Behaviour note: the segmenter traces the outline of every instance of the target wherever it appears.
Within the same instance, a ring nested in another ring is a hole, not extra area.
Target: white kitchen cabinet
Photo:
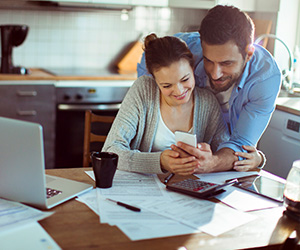
[[[169,1],[170,0],[130,0],[130,4],[134,6],[146,6],[163,7],[168,7]]]
[[[264,12],[278,12],[279,10],[279,4],[280,0],[262,0],[264,1],[258,0],[246,0],[248,1],[240,0],[216,0],[216,4],[228,5],[232,5],[239,8],[240,9],[247,12],[253,12],[257,11]]]
[[[186,1],[178,0],[169,0],[169,7],[184,8],[190,8],[205,9],[209,9],[213,7],[217,4],[218,1],[216,0],[184,0]]]
[[[91,2],[97,4],[117,5],[122,5],[139,6],[150,6],[163,7],[167,7],[168,5],[169,0],[88,0]]]
[[[89,2],[97,4],[118,5],[129,5],[131,1],[132,0],[89,0]]]
[[[244,11],[253,12],[251,11],[256,11],[256,0],[249,0],[245,1],[237,0],[216,0],[217,4],[228,5],[232,5]]]
[[[161,7],[182,8],[205,9],[209,9],[213,7],[218,4],[227,5],[232,5],[237,7],[244,11],[252,12],[256,11],[267,12],[275,12],[279,11],[279,7],[281,0],[232,0],[176,0],[38,0],[41,1],[48,1],[57,2],[61,5],[69,5],[67,6],[77,5],[82,6],[97,5],[105,7],[124,6],[148,6]],[[36,0],[29,0],[34,1]]]
[[[87,7],[90,5],[97,5],[105,7],[124,6],[145,6],[164,7],[168,7],[169,1],[170,0],[46,0],[48,1],[57,2],[61,5],[65,5],[70,6],[74,5],[75,6],[77,5],[82,6],[86,5]]]
[[[169,7],[184,8],[192,8],[205,9],[209,9],[219,4],[224,5],[232,5],[239,8],[244,11],[252,12],[256,11],[269,12],[276,12],[279,10],[279,6],[280,0],[247,0],[188,0],[184,1],[180,0],[169,0]]]
[[[53,2],[60,2],[71,3],[69,4],[74,3],[88,3],[92,0],[30,0],[33,1],[41,1],[50,2],[48,1]]]
[[[262,0],[256,0],[256,5],[255,9],[258,11],[265,12],[278,12],[280,9],[280,2],[283,2],[283,0],[266,0],[260,1]],[[288,5],[290,4],[285,3]]]

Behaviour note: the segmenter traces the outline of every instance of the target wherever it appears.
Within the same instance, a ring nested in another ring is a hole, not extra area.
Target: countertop
[[[295,115],[300,116],[300,97],[278,97],[276,101],[276,109],[279,110],[287,112]]]
[[[136,80],[137,76],[136,73],[120,74],[116,73],[112,73],[108,71],[104,70],[99,70],[99,75],[94,75],[96,74],[90,75],[55,75],[48,71],[43,69],[36,68],[32,68],[31,70],[30,68],[30,74],[25,75],[7,74],[0,74],[0,81],[28,81],[32,80],[49,81],[69,81],[86,80],[90,81],[103,80]]]
[[[67,84],[67,81],[73,81],[72,85],[76,81],[89,81],[114,80],[134,81],[137,77],[137,73],[120,74],[116,73],[112,73],[107,70],[99,70],[99,75],[95,74],[91,74],[83,75],[85,74],[77,75],[56,75],[46,70],[38,68],[31,68],[30,71],[31,73],[27,75],[2,74],[0,74],[0,82],[3,81],[51,81],[55,82],[60,81],[64,81],[65,84]],[[278,97],[276,103],[276,109],[300,116],[300,97]]]

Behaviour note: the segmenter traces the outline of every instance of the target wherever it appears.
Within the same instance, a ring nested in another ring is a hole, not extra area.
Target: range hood
[[[112,1],[106,0],[49,0],[45,1],[37,0],[30,0],[27,2],[31,2],[37,4],[41,6],[57,7],[76,8],[86,8],[95,9],[116,10],[120,10],[125,9],[130,10],[134,7],[129,3],[132,0],[110,0]]]

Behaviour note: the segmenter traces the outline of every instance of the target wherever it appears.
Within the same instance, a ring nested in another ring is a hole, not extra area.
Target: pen
[[[141,209],[127,204],[123,203],[119,201],[111,200],[113,199],[106,198],[106,200],[113,202],[120,206],[124,207],[132,211],[139,212],[141,211]]]
[[[164,184],[166,184],[172,179],[175,174],[173,173],[171,173],[171,174],[167,176],[164,180]]]

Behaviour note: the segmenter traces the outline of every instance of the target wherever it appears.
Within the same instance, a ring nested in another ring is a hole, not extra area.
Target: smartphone
[[[177,146],[177,142],[180,141],[189,145],[194,146],[192,147],[197,147],[197,139],[195,134],[191,134],[186,132],[179,131],[175,131],[175,138],[176,144]]]

